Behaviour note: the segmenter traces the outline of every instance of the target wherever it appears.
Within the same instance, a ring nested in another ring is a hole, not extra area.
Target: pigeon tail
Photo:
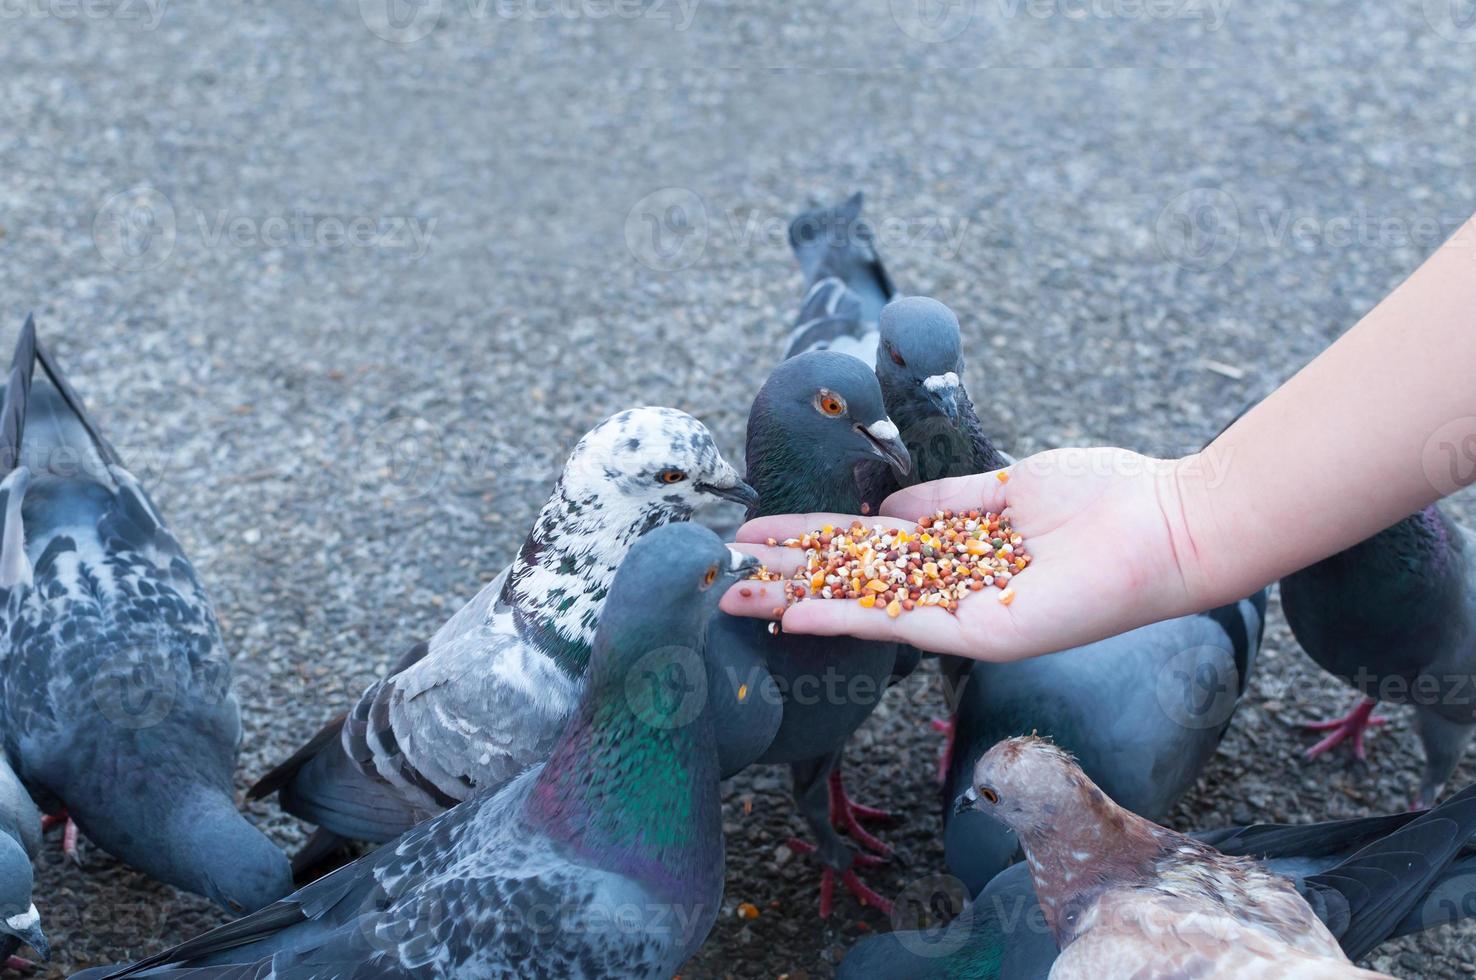
[[[1476,832],[1476,785],[1472,785],[1330,869],[1302,880],[1299,891],[1328,927],[1350,959],[1357,960],[1390,937],[1468,916],[1476,905],[1471,901],[1472,881],[1448,876],[1458,858],[1469,861],[1468,846]],[[1462,901],[1441,893],[1449,887],[1465,893]]]

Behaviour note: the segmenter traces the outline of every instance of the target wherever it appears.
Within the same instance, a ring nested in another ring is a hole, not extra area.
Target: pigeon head
[[[927,297],[908,297],[895,300],[883,309],[880,319],[880,337],[876,369],[889,406],[896,406],[899,401],[913,407],[912,415],[928,415],[945,418],[955,428],[960,424],[962,409],[969,399],[962,385],[963,362],[961,334],[957,317],[943,304]]]
[[[789,228],[789,241],[808,284],[828,276],[837,276],[847,280],[865,264],[879,264],[874,242],[873,230],[861,217],[863,194],[858,191],[838,206],[812,209],[801,214],[792,221]]]
[[[241,916],[267,906],[294,890],[290,865],[284,853],[244,818],[227,796],[204,787],[186,789],[166,819],[176,829],[165,835],[171,845],[158,855],[159,866],[143,869],[161,879],[208,897],[230,913]]]
[[[1051,741],[1033,736],[1022,736],[1001,741],[989,749],[976,763],[971,787],[956,801],[956,811],[975,809],[988,814],[1006,824],[1024,839],[1049,831],[1063,813],[1087,808],[1103,811],[1114,806],[1082,771],[1071,755]]]
[[[8,834],[0,833],[0,933],[14,937],[32,948],[44,959],[49,958],[49,945],[41,928],[39,915],[31,897],[33,885],[33,869],[31,861],[19,843]]]
[[[653,652],[671,647],[696,652],[707,623],[726,590],[758,568],[758,559],[727,547],[711,530],[697,524],[681,523],[659,527],[640,538],[629,551],[614,578],[597,633],[595,661],[591,667],[591,686],[599,678],[621,673]]]
[[[831,351],[811,351],[786,360],[773,371],[755,398],[749,417],[747,451],[748,477],[759,490],[763,514],[825,510],[854,513],[860,508],[854,468],[861,463],[882,459],[902,476],[911,471],[910,455],[886,409],[875,373],[857,358]]]
[[[623,411],[604,420],[579,440],[567,460],[561,480],[565,492],[576,499],[581,496],[615,496],[636,509],[671,520],[686,520],[703,500],[724,499],[751,507],[758,497],[720,453],[709,430],[698,419],[672,408],[644,407]]]
[[[695,418],[671,408],[646,407],[619,412],[599,424],[577,442],[550,497],[542,509],[506,579],[500,599],[511,607],[522,635],[572,675],[582,675],[610,583],[629,548],[640,536],[658,526],[688,519],[703,500],[727,499],[752,508],[759,498],[720,453],[708,429]]]

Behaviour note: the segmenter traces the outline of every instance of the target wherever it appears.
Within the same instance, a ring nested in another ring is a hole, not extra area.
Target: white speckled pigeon
[[[634,542],[653,527],[688,519],[697,503],[713,496],[751,505],[757,498],[718,451],[705,425],[687,414],[667,407],[622,411],[599,424],[578,442],[515,561],[342,715],[253,788],[253,797],[280,791],[283,809],[320,826],[321,832],[296,860],[297,871],[306,872],[345,838],[382,842],[448,807],[506,782],[547,756],[578,700],[596,626],[614,573]],[[744,671],[714,665],[712,707],[721,728],[771,734],[778,724],[778,708],[757,698],[738,700],[733,683],[724,698],[716,693]],[[735,738],[723,748],[723,772],[734,772],[748,764],[759,750]]]
[[[1314,662],[1358,688],[1363,696],[1346,718],[1307,726],[1331,733],[1307,752],[1309,759],[1350,738],[1357,758],[1362,758],[1365,727],[1384,722],[1370,713],[1378,700],[1412,704],[1426,759],[1415,804],[1422,807],[1434,803],[1476,730],[1476,546],[1472,532],[1451,520],[1434,504],[1357,545],[1280,580],[1282,610],[1298,641]]]
[[[864,197],[859,191],[837,207],[811,209],[798,217],[790,224],[789,240],[805,276],[808,292],[786,348],[785,358],[810,350],[832,350],[853,355],[868,365],[877,363],[877,324],[882,309],[897,292],[875,249],[873,230],[860,217]]]
[[[1354,967],[1330,930],[1293,883],[1247,858],[1230,857],[1195,839],[1161,827],[1119,807],[1086,777],[1068,754],[1047,740],[1026,736],[1000,742],[981,757],[965,800],[1011,827],[1021,840],[1044,919],[1062,952],[1049,972],[1052,980],[1099,980],[1130,964],[1144,976],[1193,976],[1368,977],[1383,976]],[[1412,852],[1401,849],[1372,863],[1365,881],[1348,883],[1353,894],[1393,872],[1401,877],[1402,891],[1423,892],[1470,837],[1472,814],[1446,822]],[[1378,905],[1387,908],[1397,896],[1392,890]]]
[[[44,958],[49,955],[49,946],[41,928],[39,914],[32,900],[34,877],[32,862],[40,848],[41,836],[40,818],[33,801],[4,756],[0,752],[0,962],[13,968],[24,968],[30,964],[14,955],[23,942]]]
[[[861,900],[884,909],[889,904],[860,881],[853,867],[878,860],[852,851],[836,832],[839,825],[865,846],[884,854],[889,850],[861,827],[860,819],[878,813],[850,802],[840,782],[838,764],[845,742],[876,706],[896,666],[897,644],[856,641],[850,638],[789,635],[770,636],[765,621],[720,615],[714,619],[709,635],[714,658],[758,657],[766,663],[774,682],[761,693],[783,697],[783,721],[760,761],[791,764],[796,802],[818,843],[818,857],[822,865],[821,915],[829,915],[836,876]],[[756,397],[749,416],[746,447],[747,477],[761,498],[749,517],[816,511],[856,513],[860,500],[854,470],[862,460],[881,459],[905,471],[909,465],[907,453],[884,409],[875,373],[856,358],[830,351],[813,351],[785,360],[772,373]],[[800,851],[815,851],[815,845],[795,841]]]
[[[1190,836],[1226,855],[1253,858],[1270,872],[1290,880],[1351,961],[1363,959],[1382,942],[1476,915],[1476,788],[1469,788],[1433,810],[1303,825],[1259,825],[1196,833]],[[958,917],[945,925],[878,936],[859,943],[845,955],[838,980],[958,980],[1046,980],[1058,956],[1056,941],[1041,912],[1028,864],[1020,862],[997,875]],[[955,901],[962,896],[942,890],[923,899]]]
[[[669,978],[709,933],[722,901],[724,856],[716,747],[711,718],[702,711],[700,637],[722,594],[757,562],[724,546],[710,531],[689,523],[656,528],[633,544],[608,590],[580,701],[548,759],[495,790],[484,792],[260,912],[141,961],[114,976],[320,980],[374,977],[484,978],[533,976]]]
[[[956,738],[944,785],[946,853],[950,870],[975,892],[1013,861],[1018,847],[1013,833],[984,813],[972,810],[952,816],[952,801],[970,784],[976,761],[992,746],[1011,735],[1034,734],[1050,737],[1075,755],[1085,773],[1122,806],[1150,820],[1164,819],[1182,794],[1191,788],[1216,750],[1245,691],[1263,633],[1267,594],[1262,591],[1247,599],[1203,613],[1155,623],[1127,633],[1051,655],[1007,663],[974,663],[958,695]]]
[[[97,429],[28,320],[18,342],[0,413],[0,460],[7,474],[0,488],[0,722],[6,752],[26,786],[48,811],[64,810],[89,839],[134,867],[169,884],[202,894],[236,913],[260,908],[291,890],[287,857],[235,809],[232,778],[241,732],[238,706],[230,688],[231,671],[212,608],[195,571],[148,496]]]

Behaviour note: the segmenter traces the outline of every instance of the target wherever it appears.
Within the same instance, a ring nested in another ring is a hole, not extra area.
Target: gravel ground
[[[701,416],[736,454],[749,400],[778,349],[801,289],[782,232],[796,208],[864,187],[885,255],[904,290],[939,296],[962,314],[981,413],[1014,453],[1105,441],[1163,454],[1189,450],[1321,349],[1395,284],[1474,206],[1469,74],[1476,38],[1435,3],[960,0],[921,20],[911,0],[844,2],[426,0],[409,20],[387,22],[382,1],[166,4],[159,0],[18,0],[1,3],[0,289],[10,323],[34,309],[79,388],[158,498],[213,591],[236,663],[247,731],[239,778],[243,787],[469,596],[512,555],[569,445],[598,418],[634,403],[674,404]],[[1257,677],[1218,757],[1173,820],[1183,829],[1252,820],[1307,821],[1400,809],[1413,792],[1420,754],[1405,712],[1371,738],[1368,765],[1339,754],[1304,767],[1293,723],[1343,709],[1351,696],[1304,659],[1274,609]],[[728,908],[753,901],[758,920],[726,915],[684,976],[824,977],[853,940],[888,924],[844,897],[828,927],[814,918],[816,874],[780,845],[799,828],[778,770],[755,770],[728,787]],[[221,920],[206,902],[145,880],[93,848],[72,868],[53,839],[42,854],[38,903],[57,951],[51,973],[149,952]],[[886,834],[899,858],[871,880],[890,894],[941,867],[934,785],[936,687],[927,673],[892,694],[851,748],[850,786],[909,819]],[[1407,977],[1469,976],[1471,928],[1384,946],[1371,963]],[[250,814],[287,848],[301,841],[300,825],[264,803]]]

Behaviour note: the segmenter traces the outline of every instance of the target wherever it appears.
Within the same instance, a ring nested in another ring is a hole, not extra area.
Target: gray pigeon
[[[1051,738],[1075,755],[1086,774],[1123,807],[1150,820],[1163,820],[1183,793],[1192,787],[1215,751],[1245,691],[1263,634],[1267,594],[1263,590],[1250,598],[1203,613],[1160,622],[1110,638],[1046,656],[1005,663],[974,662],[958,695],[956,733],[944,787],[945,846],[949,868],[973,893],[1014,860],[1018,845],[1013,833],[985,813],[972,810],[952,816],[952,801],[969,786],[977,760],[993,745],[1010,736],[1034,733]]]
[[[1259,825],[1196,833],[1190,836],[1225,855],[1253,858],[1267,870],[1292,882],[1350,960],[1362,959],[1383,942],[1476,915],[1476,788],[1469,788],[1433,810],[1304,825]],[[998,874],[952,922],[917,930],[902,930],[864,940],[847,953],[837,974],[840,980],[958,980],[1046,980],[1058,956],[1057,941],[1045,922],[1028,864],[1021,862]],[[948,905],[963,898],[941,880],[935,894],[918,894],[919,899]]]
[[[1068,754],[1046,740],[1026,736],[1000,742],[980,758],[966,802],[985,810],[1011,827],[1021,839],[1045,921],[1062,952],[1051,969],[1053,980],[1096,980],[1130,963],[1145,976],[1198,975],[1220,977],[1263,975],[1338,977],[1382,977],[1354,967],[1326,925],[1292,883],[1246,858],[1232,858],[1194,839],[1159,826],[1119,807],[1086,777]],[[1413,872],[1411,879],[1438,877],[1440,861],[1410,870],[1407,854],[1385,865]],[[1444,835],[1446,848],[1458,851],[1466,841],[1454,832]]]
[[[49,957],[49,946],[41,928],[39,914],[32,900],[34,874],[32,863],[40,848],[41,830],[39,815],[29,795],[4,756],[0,752],[0,963],[18,969],[32,965],[14,955],[22,943],[31,946],[43,959]]]
[[[393,843],[311,884],[274,905],[112,974],[201,980],[281,977],[296,980],[374,977],[509,978],[526,976],[669,978],[702,942],[715,922],[722,896],[724,857],[715,735],[702,706],[701,633],[724,591],[756,567],[756,560],[725,547],[710,531],[690,523],[656,528],[633,544],[608,590],[580,699],[547,761],[415,828]]]
[[[1378,700],[1412,704],[1426,759],[1415,806],[1428,806],[1436,800],[1467,747],[1476,725],[1476,547],[1472,532],[1452,521],[1434,504],[1357,545],[1283,578],[1280,585],[1282,609],[1296,639],[1315,662],[1360,690],[1362,697],[1346,718],[1307,726],[1331,733],[1307,752],[1309,759],[1348,739],[1361,760],[1365,728],[1385,721],[1370,714]]]
[[[417,646],[343,714],[251,789],[253,798],[279,791],[283,808],[323,829],[295,861],[300,874],[321,860],[344,838],[382,842],[457,803],[501,786],[549,754],[579,698],[596,628],[614,573],[637,538],[656,526],[688,519],[699,502],[716,497],[752,506],[757,497],[720,454],[704,424],[675,409],[650,407],[623,411],[603,421],[578,441],[515,561],[447,621],[428,641]],[[714,665],[711,686],[722,724],[750,732],[777,728],[778,710],[757,698],[737,699],[742,664],[730,672]],[[755,751],[729,758],[724,748],[723,772],[737,771],[752,761]],[[732,703],[722,702],[717,692],[726,687]]]
[[[791,764],[796,803],[816,840],[822,869],[821,915],[830,913],[836,876],[860,899],[883,910],[890,904],[860,881],[853,867],[876,862],[875,856],[857,854],[838,836],[836,824],[873,850],[886,854],[887,848],[863,829],[859,821],[875,812],[854,804],[844,792],[837,767],[844,744],[877,704],[895,667],[897,644],[856,641],[850,638],[791,635],[769,636],[767,622],[719,614],[712,623],[709,641],[714,659],[759,658],[765,663],[772,679],[762,694],[783,699],[783,720],[759,762]],[[878,458],[904,471],[909,467],[907,452],[885,411],[875,373],[858,359],[832,351],[811,351],[781,362],[756,396],[749,416],[746,448],[747,478],[759,492],[760,503],[749,510],[749,517],[816,511],[856,514],[860,500],[854,472],[859,462]],[[801,851],[815,851],[816,845],[796,841]]]
[[[49,812],[64,811],[91,841],[158,880],[201,894],[236,913],[259,909],[291,890],[287,857],[236,810],[232,777],[242,733],[237,702],[230,688],[231,672],[212,607],[194,569],[147,494],[100,433],[28,320],[19,337],[0,413],[0,461],[7,469],[0,491],[0,725],[6,753],[26,787]]]
[[[853,355],[869,366],[877,362],[877,326],[881,311],[897,292],[876,251],[873,230],[861,218],[863,196],[859,191],[838,206],[811,210],[800,215],[790,225],[789,240],[806,280],[807,294],[786,348],[785,358],[811,350],[832,350]]]

